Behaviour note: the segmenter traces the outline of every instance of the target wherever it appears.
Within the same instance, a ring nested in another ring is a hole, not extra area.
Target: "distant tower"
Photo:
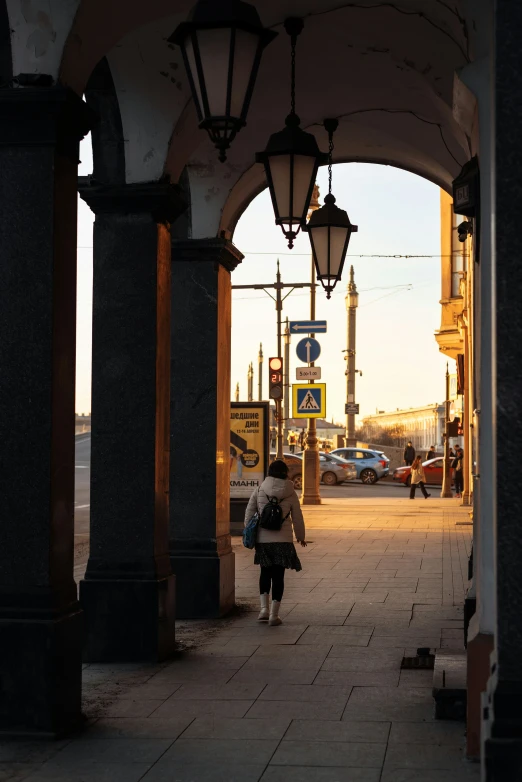
[[[258,400],[262,402],[263,396],[262,390],[263,374],[263,356],[262,343],[260,343],[260,347],[258,357]]]
[[[238,402],[239,402],[240,396],[240,388],[239,383],[238,381],[236,385],[235,396],[235,401]]]

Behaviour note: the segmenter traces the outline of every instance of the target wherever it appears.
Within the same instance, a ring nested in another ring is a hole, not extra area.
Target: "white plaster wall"
[[[163,175],[169,143],[173,128],[190,98],[188,86],[179,47],[171,48],[165,40],[180,22],[176,16],[158,21],[126,37],[109,53],[108,58],[119,101],[125,143],[126,179],[128,183],[155,181]]]
[[[20,73],[39,74],[49,74],[56,82],[58,75],[64,46],[81,0],[6,0],[7,7],[12,34],[13,73],[15,77]]]

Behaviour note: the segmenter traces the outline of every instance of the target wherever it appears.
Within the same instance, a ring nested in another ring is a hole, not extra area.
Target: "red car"
[[[423,463],[423,467],[426,475],[426,484],[433,485],[442,485],[443,475],[443,457],[437,457],[437,458],[429,460]],[[411,484],[411,466],[404,466],[396,469],[393,474],[393,480],[404,484],[409,487]]]

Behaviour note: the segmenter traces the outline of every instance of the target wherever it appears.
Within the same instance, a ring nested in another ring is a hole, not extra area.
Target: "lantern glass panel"
[[[346,227],[340,227],[332,226],[330,229],[330,268],[329,272],[331,277],[340,279],[340,274],[345,255],[345,247],[348,231]]]
[[[217,29],[203,29],[195,32],[194,36],[197,40],[197,48],[195,52],[192,37],[187,42],[187,55],[201,108],[201,116],[224,116],[226,112],[226,104],[230,50],[231,29],[219,28]],[[208,114],[202,101],[200,79],[196,59],[197,53],[199,53],[202,75],[203,86],[208,102]]]
[[[286,224],[300,224],[307,207],[307,200],[313,175],[316,159],[308,156],[287,154],[270,156],[269,163],[279,222]],[[293,157],[293,179],[291,167]],[[293,182],[293,194],[292,191],[292,180]]]
[[[328,226],[319,226],[311,229],[310,234],[313,245],[313,249],[316,261],[316,265],[317,273],[319,278],[332,279],[338,279],[344,257],[344,253],[347,234],[347,229],[344,227]]]
[[[209,116],[219,118],[232,117],[238,119],[242,117],[249,85],[260,43],[259,36],[241,29],[220,28],[216,29],[201,29],[193,34],[198,43],[195,50],[193,37],[186,38],[186,47],[187,57],[194,82],[201,118]],[[203,86],[208,103],[208,112],[203,100],[196,56],[198,52],[201,66]],[[232,74],[228,73],[232,64]]]
[[[257,57],[261,53],[260,40],[259,36],[243,30],[237,29],[235,36],[235,42],[232,85],[230,109],[230,116],[239,118],[244,116],[245,103],[247,96],[247,92]]]
[[[312,249],[315,257],[316,265],[316,271],[319,278],[328,274],[328,260],[329,256],[328,251],[328,234],[329,228],[327,226],[314,228],[310,232],[310,236],[312,244]]]

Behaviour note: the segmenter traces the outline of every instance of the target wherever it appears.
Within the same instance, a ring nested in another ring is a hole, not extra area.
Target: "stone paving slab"
[[[304,571],[287,573],[280,628],[257,622],[259,569],[252,564],[252,554],[236,542],[237,598],[242,610],[238,616],[210,624],[202,642],[160,665],[89,665],[84,668],[85,706],[90,723],[80,736],[62,742],[0,743],[0,782],[231,782],[420,782],[479,782],[479,768],[464,759],[464,724],[435,721],[430,671],[401,670],[401,659],[420,646],[462,648],[463,601],[471,528],[455,526],[468,512],[453,502],[433,498],[412,508],[407,499],[329,500],[319,507],[304,508],[310,546],[299,551]],[[192,624],[179,623],[179,636]]]

